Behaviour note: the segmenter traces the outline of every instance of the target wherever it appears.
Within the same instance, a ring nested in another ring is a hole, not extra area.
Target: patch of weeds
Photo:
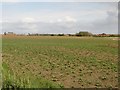
[[[103,80],[107,80],[107,77],[105,76],[100,76],[99,79]]]
[[[110,73],[108,72],[106,72],[106,75],[110,75]]]
[[[88,84],[92,84],[92,81],[87,81]]]
[[[112,85],[108,85],[107,88],[112,89],[113,86]]]
[[[83,82],[83,79],[80,77],[78,80],[78,82]]]
[[[98,83],[94,85],[97,87],[99,87],[102,86]]]
[[[79,70],[80,71],[82,71],[81,67]]]
[[[115,75],[115,78],[118,78],[118,75]]]
[[[75,71],[71,71],[72,74],[75,74]]]
[[[7,81],[3,81],[2,88],[15,88],[13,89],[21,88],[19,85],[14,82],[13,82],[9,80],[5,80]]]
[[[69,72],[66,72],[67,75],[69,75]]]
[[[76,82],[76,80],[73,80],[73,82]]]
[[[100,87],[101,85],[98,81],[95,85],[96,87]]]
[[[83,73],[80,73],[80,76],[83,76]]]
[[[59,80],[55,78],[53,78],[53,79],[51,80],[55,82]]]

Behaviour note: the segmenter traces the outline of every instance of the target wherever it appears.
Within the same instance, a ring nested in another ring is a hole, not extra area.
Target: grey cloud
[[[107,14],[108,15],[106,19],[94,22],[94,26],[93,28],[94,32],[96,30],[99,34],[100,32],[111,33],[118,33],[118,18],[117,13],[110,11],[108,11]]]

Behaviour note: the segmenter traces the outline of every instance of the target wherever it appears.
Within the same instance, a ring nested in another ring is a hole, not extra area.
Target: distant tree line
[[[86,32],[83,31],[75,34],[37,34],[39,33],[35,34],[30,34],[29,32],[28,36],[73,36],[84,37],[88,36],[86,37],[120,37],[120,34],[104,34],[106,33],[98,34],[93,34],[89,32],[86,31]]]
[[[78,32],[80,33],[72,34],[41,34],[35,33],[37,34],[32,34],[28,33],[28,36],[92,36],[92,33],[86,32]]]
[[[89,32],[80,32],[75,34],[77,36],[92,36],[93,34]]]
[[[93,37],[120,37],[120,34],[107,34],[104,33],[100,34],[94,34]]]
[[[42,34],[36,33],[34,34],[28,33],[27,36],[71,36],[84,37],[120,37],[120,34],[108,34],[104,33],[100,34],[93,34],[89,32],[85,31],[81,31],[75,34]],[[12,32],[4,32],[4,35],[16,35],[23,36],[26,34],[16,34]]]
[[[37,34],[32,34],[28,33],[28,36],[64,36],[66,34],[41,34],[35,33]]]

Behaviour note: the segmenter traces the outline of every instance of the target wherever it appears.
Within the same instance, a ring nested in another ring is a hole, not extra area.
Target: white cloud
[[[27,22],[34,22],[32,21],[40,22],[38,21],[43,22],[65,22],[65,21],[69,22],[84,21],[93,21],[97,19],[102,19],[107,17],[107,13],[105,12],[108,10],[92,10],[90,11],[86,10],[78,12],[79,11],[51,11],[51,13],[48,9],[48,11],[39,10],[39,12],[37,11],[33,11],[29,12],[19,13],[15,12],[14,14],[10,14],[12,13],[8,11],[4,12],[3,13],[4,17],[3,15],[3,21],[7,21],[5,20],[12,22],[22,21]],[[95,18],[92,18],[93,17]]]
[[[78,21],[74,18],[70,16],[62,16],[57,19],[53,21],[54,20],[51,20],[53,24],[54,21],[54,23],[57,22],[61,23],[68,22],[74,22]]]
[[[57,22],[62,22],[63,20],[59,18],[58,20],[57,18]]]
[[[67,22],[75,22],[78,21],[74,18],[70,16],[66,16],[65,19]]]
[[[35,19],[30,17],[27,17],[23,18],[22,22],[31,23],[31,22],[35,22]]]

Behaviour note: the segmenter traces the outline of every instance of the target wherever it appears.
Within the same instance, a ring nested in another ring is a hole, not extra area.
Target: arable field
[[[76,37],[58,36],[60,37],[54,36],[3,36],[2,39],[2,53],[3,79],[3,87],[11,87],[40,88],[81,88],[86,88],[103,87],[101,88],[110,87],[114,87],[112,88],[118,87],[118,41],[108,37]]]

